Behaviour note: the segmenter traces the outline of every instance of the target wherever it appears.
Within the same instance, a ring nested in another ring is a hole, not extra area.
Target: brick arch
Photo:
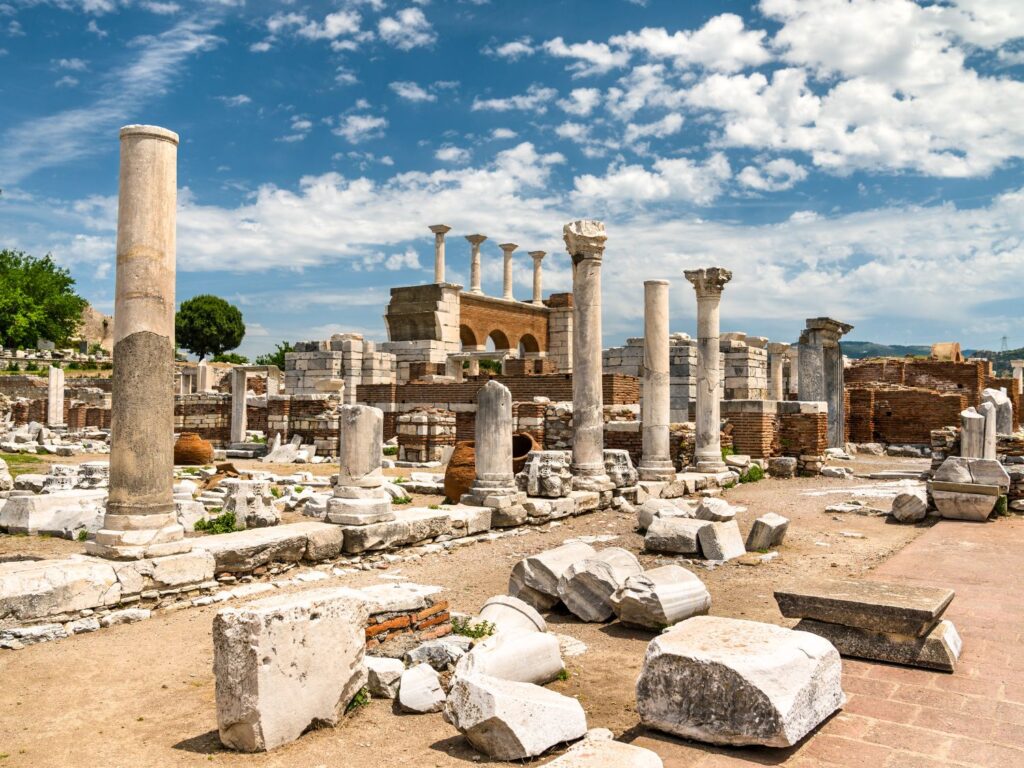
[[[540,345],[537,339],[530,333],[525,333],[520,338],[517,347],[522,354],[535,354],[541,351]]]
[[[506,333],[500,329],[493,329],[487,336],[488,340],[492,341],[496,350],[508,350],[513,349]]]
[[[461,324],[459,329],[460,335],[460,341],[463,349],[476,349],[480,346],[477,335],[472,328],[465,324]]]
[[[477,349],[482,349],[496,331],[503,335],[502,344],[495,343],[498,349],[518,350],[520,342],[527,335],[536,342],[538,352],[547,352],[549,342],[548,307],[521,302],[511,302],[491,297],[465,293],[460,293],[460,337],[465,350],[469,335],[462,330],[462,325],[477,342]]]

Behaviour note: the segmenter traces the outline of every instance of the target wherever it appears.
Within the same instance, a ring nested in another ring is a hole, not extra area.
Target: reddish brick
[[[366,632],[367,637],[372,637],[381,633],[391,630],[410,626],[411,623],[409,615],[402,615],[384,622],[367,627]]]
[[[955,734],[977,738],[987,738],[993,729],[994,721],[970,716],[959,712],[922,707],[912,723],[917,726],[948,734]]]
[[[421,640],[427,640],[434,639],[445,636],[451,633],[452,629],[451,626],[446,624],[447,625],[442,625],[430,630],[418,633],[418,635]]]
[[[443,612],[415,625],[417,629],[424,629],[441,624],[450,623],[450,616],[447,612]]]
[[[449,605],[447,601],[439,601],[439,602],[413,615],[413,622],[418,622],[437,613],[448,610]]]
[[[870,726],[867,733],[863,738],[868,742],[898,748],[902,750],[937,759],[945,757],[951,739],[933,731],[920,728],[882,721],[875,721]]]
[[[950,752],[950,758],[972,765],[983,766],[987,768],[1021,768],[1024,764],[1024,750],[970,739],[958,739],[953,741]]]
[[[889,748],[870,744],[860,741],[820,733],[813,736],[800,751],[800,757],[813,757],[850,768],[877,768],[882,765],[889,753]]]
[[[904,702],[899,702],[863,694],[855,694],[850,697],[844,709],[848,712],[886,721],[908,724],[912,722],[918,710],[917,706]]]

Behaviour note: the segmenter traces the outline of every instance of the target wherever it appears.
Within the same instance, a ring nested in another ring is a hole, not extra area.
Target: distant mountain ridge
[[[875,357],[929,356],[931,352],[931,345],[889,345],[871,342],[849,341],[843,340],[842,345],[842,353],[852,359],[859,359]]]

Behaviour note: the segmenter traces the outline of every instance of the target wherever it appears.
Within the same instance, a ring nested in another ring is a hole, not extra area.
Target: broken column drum
[[[475,433],[475,448],[476,478],[471,489],[474,494],[481,496],[498,493],[516,493],[516,488],[513,470],[512,421],[512,399],[510,390],[492,378],[478,391]]]
[[[669,321],[668,280],[651,280],[644,283],[645,295],[644,355],[641,376],[642,394],[641,398],[642,456],[638,469],[641,480],[655,481],[674,480],[675,468],[671,458],[669,432],[670,410]]]
[[[825,317],[807,319],[805,330],[801,332],[799,344],[799,400],[824,402],[828,403],[828,447],[843,447],[845,441],[844,366],[840,338],[852,330],[853,326]]]
[[[173,496],[175,256],[177,134],[159,127],[132,125],[120,130],[120,164],[115,299],[113,388],[111,422],[110,489],[103,527],[87,547],[91,553],[113,558],[130,559],[186,552],[192,549],[176,519]]]
[[[579,220],[563,226],[563,234],[566,247],[574,265],[573,280],[573,361],[574,367],[572,379],[573,407],[573,425],[572,472],[576,478],[591,478],[595,482],[606,479],[603,450],[602,332],[601,311],[601,266],[607,237],[603,223],[591,220]]]
[[[719,317],[721,296],[725,285],[731,280],[732,274],[729,270],[719,267],[684,271],[685,278],[694,285],[697,299],[698,349],[696,385],[696,434],[695,463],[698,472],[717,472],[725,469],[721,448],[720,400],[722,395],[719,335],[720,324]]]
[[[384,478],[381,471],[382,465],[383,431],[383,413],[380,409],[365,405],[343,405],[339,412],[340,437],[339,448],[339,469],[338,486],[376,488],[383,484]]]

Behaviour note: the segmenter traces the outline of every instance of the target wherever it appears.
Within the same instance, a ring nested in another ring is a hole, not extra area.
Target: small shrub
[[[410,504],[414,501],[411,497],[407,496],[403,496],[392,499],[392,503],[395,504],[403,505],[406,504]]]
[[[764,479],[765,474],[762,468],[756,464],[751,464],[739,478],[739,483],[750,483],[757,482]]]
[[[202,519],[197,521],[194,525],[194,531],[212,534],[218,534],[231,532],[236,529],[236,520],[234,512],[227,512],[210,519]],[[216,509],[213,511],[220,511]]]
[[[345,710],[345,714],[349,714],[354,711],[368,705],[371,699],[368,689],[365,686],[357,692],[346,706]]]
[[[491,636],[495,633],[496,627],[493,623],[485,621],[481,621],[474,624],[468,617],[454,617],[451,619],[452,633],[454,634],[469,637],[475,639]]]
[[[1008,501],[1008,497],[1004,495],[999,496],[994,509],[994,515],[998,517],[1002,516],[1006,516],[1009,514]]]
[[[33,360],[27,363],[24,370],[27,372],[35,372],[39,370],[39,365]]]
[[[81,365],[78,361],[72,361],[67,364],[67,369],[75,371],[80,370]]]
[[[271,495],[275,498],[281,498],[282,493],[279,487],[275,486],[271,486],[270,491]]]
[[[398,446],[385,446],[383,449],[383,455],[388,456],[394,456],[398,454]]]
[[[432,510],[440,510],[441,506],[438,504],[430,504],[428,508]]]
[[[566,681],[570,678],[570,674],[566,668],[564,668],[557,674],[557,679],[561,681]]]
[[[721,450],[723,461],[727,457],[735,454],[733,447],[723,446]]]
[[[300,494],[305,490],[304,486],[300,485],[295,485],[294,488],[295,493]]]
[[[8,363],[7,370],[13,372],[20,372],[20,365],[15,361],[13,360]]]
[[[85,529],[81,529],[78,533],[76,537],[77,541],[81,542],[85,542],[88,538],[88,531]]]

